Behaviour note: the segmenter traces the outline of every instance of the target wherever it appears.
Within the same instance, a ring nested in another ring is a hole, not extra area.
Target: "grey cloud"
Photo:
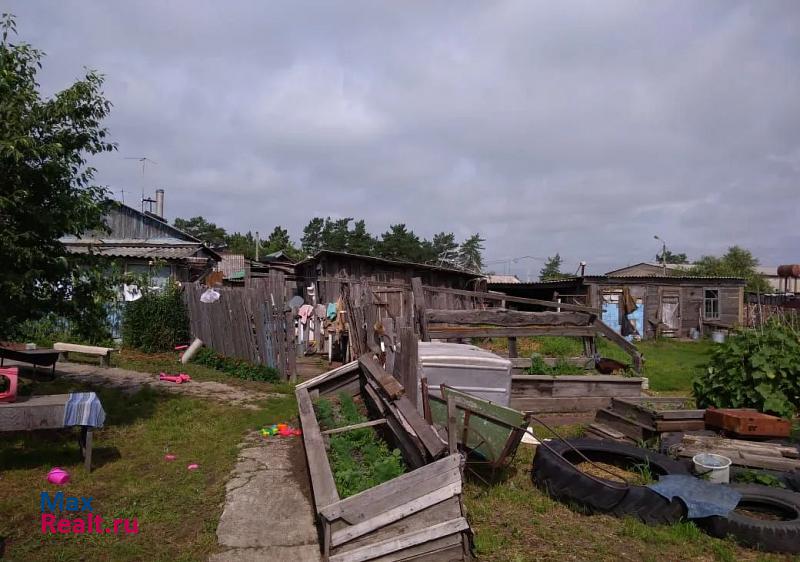
[[[739,244],[753,249],[765,264],[799,260],[800,238],[800,6],[791,0],[764,3],[714,2],[658,3],[616,2],[255,2],[8,1],[23,38],[48,52],[41,81],[46,92],[56,90],[89,66],[107,74],[106,93],[116,106],[108,125],[121,151],[98,159],[99,179],[131,200],[143,187],[135,164],[121,157],[145,155],[159,162],[144,176],[147,190],[165,186],[169,216],[202,214],[230,229],[267,231],[276,224],[287,226],[296,239],[311,215],[362,216],[375,233],[382,232],[392,222],[406,222],[423,236],[450,229],[462,237],[478,230],[486,236],[488,259],[560,252],[571,270],[580,258],[589,261],[593,272],[652,258],[660,248],[651,237],[658,233],[676,250],[696,256]],[[523,276],[540,265],[528,260],[514,266]]]

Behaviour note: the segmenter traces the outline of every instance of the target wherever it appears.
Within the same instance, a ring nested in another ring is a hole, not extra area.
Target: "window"
[[[719,289],[705,289],[704,294],[704,319],[711,320],[719,319]]]

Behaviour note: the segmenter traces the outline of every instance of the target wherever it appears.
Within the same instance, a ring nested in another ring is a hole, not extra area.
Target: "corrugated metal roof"
[[[65,247],[69,253],[78,254],[91,254],[108,257],[121,257],[151,259],[182,259],[192,257],[203,249],[203,244],[185,244],[175,245],[153,244],[143,245],[145,244],[130,245],[118,244],[108,245],[100,243],[93,243],[89,244],[83,243],[66,243]]]
[[[516,275],[498,274],[492,274],[488,275],[487,282],[490,283],[511,283],[516,284],[521,283],[520,279]]]
[[[244,276],[244,271],[246,267],[245,260],[245,256],[242,254],[221,253],[222,260],[217,265],[215,269],[223,273],[223,277],[227,279],[241,274],[242,279]]]
[[[429,264],[424,264],[413,262],[395,260],[384,258],[330,250],[321,250],[313,256],[306,258],[295,265],[300,266],[317,261],[322,257],[326,255],[357,259],[371,262],[403,267],[407,267],[412,266],[417,268],[450,273],[473,279],[483,277],[482,273],[475,273],[453,268]]]

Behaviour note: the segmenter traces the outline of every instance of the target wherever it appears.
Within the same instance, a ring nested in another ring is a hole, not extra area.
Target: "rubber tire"
[[[755,501],[779,506],[794,513],[794,519],[783,521],[770,521],[748,517],[740,513],[733,511],[724,517],[716,516],[695,520],[697,524],[710,535],[721,538],[732,536],[740,543],[749,547],[771,552],[800,553],[800,493],[777,488],[753,484],[732,484],[731,487],[742,493],[743,501]]]
[[[627,488],[613,488],[602,484],[575,468],[573,463],[583,460],[564,442],[548,442],[552,452],[543,446],[538,446],[533,462],[532,479],[534,484],[557,500],[577,506],[591,513],[609,513],[620,517],[630,516],[648,524],[671,524],[679,521],[686,516],[686,507],[678,498],[668,500],[647,487],[634,485]],[[684,465],[658,453],[621,443],[588,439],[573,439],[568,442],[591,460],[621,466],[649,462],[652,471],[659,476],[669,474],[689,474]]]

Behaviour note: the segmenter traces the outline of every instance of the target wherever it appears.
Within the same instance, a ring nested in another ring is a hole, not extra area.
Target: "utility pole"
[[[258,262],[259,260],[259,252],[260,242],[259,233],[257,230],[255,233],[255,261]]]

